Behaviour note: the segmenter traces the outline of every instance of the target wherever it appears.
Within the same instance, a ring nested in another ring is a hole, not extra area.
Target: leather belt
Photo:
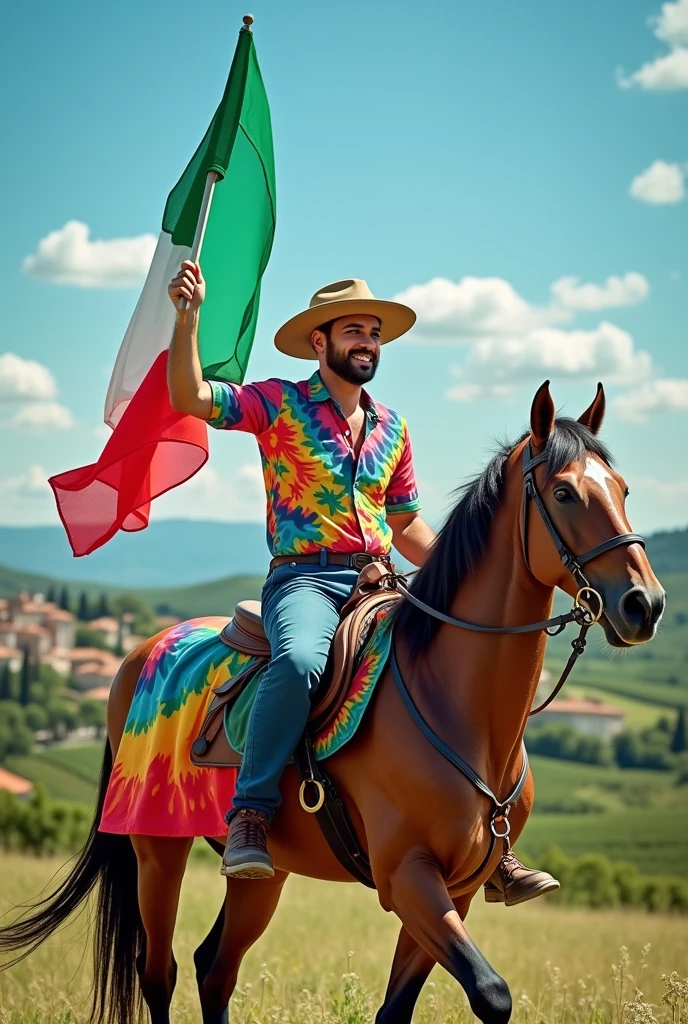
[[[285,564],[319,564],[324,566],[331,565],[339,565],[361,570],[370,563],[381,562],[393,570],[394,566],[389,556],[374,555],[362,552],[350,554],[324,551],[316,554],[298,555],[285,555],[273,557],[269,566],[270,570]]]

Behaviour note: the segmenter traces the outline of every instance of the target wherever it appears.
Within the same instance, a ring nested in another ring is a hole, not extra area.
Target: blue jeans
[[[304,731],[310,710],[310,701],[325,668],[330,647],[339,619],[340,610],[350,595],[358,576],[357,570],[339,566],[311,564],[286,564],[277,567],[269,575],[262,590],[262,611],[265,630],[271,644],[272,656],[260,682],[249,719],[243,762],[238,778],[232,809],[249,807],[262,811],[271,819],[281,800],[279,782],[285,767]]]

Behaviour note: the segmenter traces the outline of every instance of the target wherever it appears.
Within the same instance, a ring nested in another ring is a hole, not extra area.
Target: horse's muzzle
[[[605,629],[608,641],[614,646],[634,645],[644,643],[652,639],[656,633],[657,627],[665,608],[666,596],[661,587],[646,587],[642,585],[637,585],[625,590],[614,607],[612,602],[606,607],[606,618],[616,637],[612,639],[609,629]]]

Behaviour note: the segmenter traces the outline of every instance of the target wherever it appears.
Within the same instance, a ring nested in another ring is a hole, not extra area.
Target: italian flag
[[[49,481],[75,557],[87,554],[106,543],[118,531],[139,531],[148,525],[152,499],[190,479],[208,459],[207,425],[202,420],[173,411],[169,401],[166,378],[168,348],[175,325],[175,310],[167,294],[167,286],[184,259],[191,258],[209,173],[217,175],[199,261],[208,286],[199,324],[199,348],[204,377],[238,383],[243,381],[256,329],[261,282],[271,251],[275,227],[275,175],[270,113],[249,25],[242,28],[224,94],[205,136],[166,202],[161,233],[146,282],[123,340],[108,389],[104,419],[113,430],[97,463],[55,475]]]

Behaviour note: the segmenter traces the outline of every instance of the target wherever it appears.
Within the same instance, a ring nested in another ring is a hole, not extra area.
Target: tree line
[[[688,783],[688,714],[685,705],[677,710],[676,720],[673,724],[667,716],[663,716],[653,725],[640,730],[623,730],[610,741],[594,736],[581,734],[568,725],[545,725],[529,729],[526,735],[526,747],[532,753],[567,760],[606,766],[613,765],[623,768],[642,768],[660,770],[678,770],[681,777]]]
[[[80,726],[93,727],[101,733],[105,728],[106,710],[103,702],[65,693],[64,680],[51,666],[39,663],[25,651],[19,673],[12,672],[7,661],[0,670],[0,764],[10,755],[29,755],[33,750],[35,733],[48,731],[56,741]]]

